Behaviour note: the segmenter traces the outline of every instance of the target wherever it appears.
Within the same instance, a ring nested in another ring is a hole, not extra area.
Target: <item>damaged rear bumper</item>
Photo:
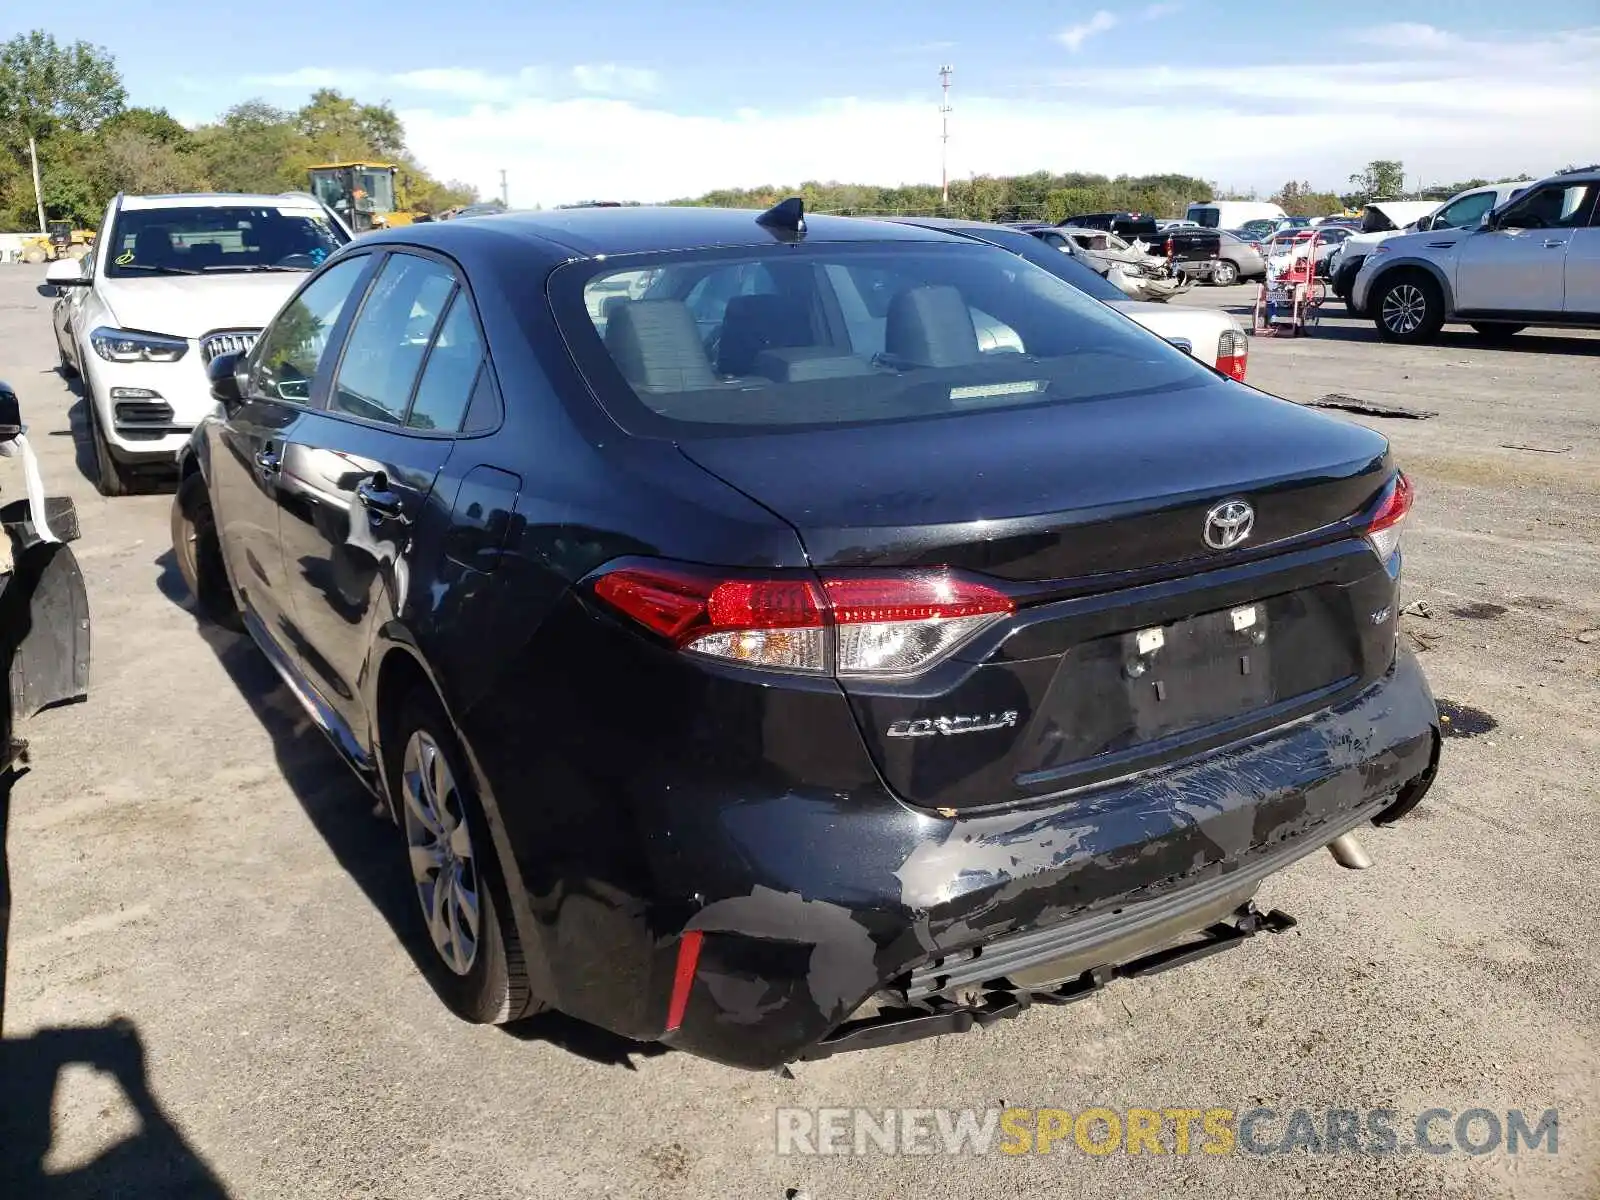
[[[800,797],[760,805],[766,836],[800,848],[826,843],[823,821],[840,849],[836,861],[816,862],[804,854],[742,858],[749,890],[707,901],[673,939],[672,997],[662,1041],[714,1060],[751,1069],[988,1023],[1037,1003],[1063,1003],[1092,992],[1120,974],[1147,974],[1227,947],[1254,933],[1284,925],[1280,914],[1259,914],[1249,902],[1261,880],[1366,822],[1392,820],[1416,804],[1431,781],[1440,745],[1434,701],[1415,659],[1403,651],[1387,675],[1345,704],[1187,763],[1084,790],[1044,806],[944,820],[897,806],[894,815],[863,822]]]

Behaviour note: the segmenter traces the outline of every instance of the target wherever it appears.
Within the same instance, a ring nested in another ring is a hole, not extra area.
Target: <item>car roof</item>
[[[655,206],[557,210],[484,216],[470,220],[421,223],[363,237],[362,243],[405,242],[434,247],[446,253],[470,252],[515,239],[531,246],[563,248],[571,255],[590,257],[695,249],[738,248],[769,245],[787,240],[786,231],[757,224],[758,210]],[[955,239],[930,229],[888,222],[827,215],[806,215],[806,242],[950,241]]]
[[[1020,224],[1005,224],[967,219],[920,216],[894,216],[887,219],[895,223],[918,226],[923,228],[939,230],[1007,230],[1015,232],[1023,228]]]
[[[187,194],[169,194],[123,195],[120,199],[120,208],[125,211],[157,209],[212,207],[255,207],[312,208],[317,206],[316,200],[308,194],[191,193]]]

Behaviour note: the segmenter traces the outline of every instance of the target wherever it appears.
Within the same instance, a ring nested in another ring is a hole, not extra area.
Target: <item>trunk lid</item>
[[[1281,722],[1347,694],[1386,669],[1394,650],[1392,600],[1393,580],[1348,520],[1374,503],[1392,473],[1385,438],[1362,427],[1221,381],[1160,394],[772,435],[695,439],[679,444],[684,455],[792,523],[817,569],[949,567],[998,580],[1016,598],[1019,610],[913,680],[849,680],[843,683],[864,736],[889,784],[908,802],[935,809],[973,809],[1043,798]],[[1212,507],[1235,498],[1254,506],[1254,528],[1240,547],[1214,550],[1203,536]],[[1162,645],[1146,653],[1154,629]]]

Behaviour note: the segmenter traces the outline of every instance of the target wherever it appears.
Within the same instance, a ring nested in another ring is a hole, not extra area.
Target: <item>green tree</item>
[[[1315,191],[1308,182],[1288,181],[1270,199],[1276,203],[1289,215],[1310,217],[1325,216],[1340,209],[1341,205],[1339,197],[1331,192]]]
[[[314,153],[332,162],[375,158],[393,162],[405,154],[402,124],[388,103],[363,104],[333,89],[323,88],[313,93],[310,99],[294,116],[294,122]]]
[[[118,133],[132,132],[182,151],[192,149],[194,141],[193,133],[163,109],[129,107],[115,114],[101,124],[99,131],[103,137]]]
[[[1405,192],[1403,164],[1397,160],[1372,160],[1364,170],[1348,177],[1353,190],[1343,198],[1354,208],[1373,200],[1394,199],[1404,198]]]
[[[303,134],[296,128],[291,115],[260,100],[249,100],[228,110],[217,124],[202,127],[195,134],[199,158],[213,186],[223,191],[272,192],[306,188],[305,167],[313,159]]]
[[[0,132],[16,151],[25,145],[33,174],[37,218],[41,233],[45,225],[45,191],[38,165],[39,143],[56,132],[89,133],[123,108],[127,96],[110,53],[81,40],[65,47],[43,29],[15,36],[0,46]]]
[[[124,129],[103,137],[91,160],[91,177],[102,195],[112,195],[119,192],[139,194],[180,193],[209,190],[209,183],[196,156],[186,153],[171,144],[132,129]]]

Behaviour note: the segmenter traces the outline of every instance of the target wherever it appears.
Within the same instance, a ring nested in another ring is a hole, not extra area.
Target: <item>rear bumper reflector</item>
[[[699,931],[692,931],[684,934],[679,946],[665,1030],[671,1032],[681,1027],[695,974],[704,934]]]

